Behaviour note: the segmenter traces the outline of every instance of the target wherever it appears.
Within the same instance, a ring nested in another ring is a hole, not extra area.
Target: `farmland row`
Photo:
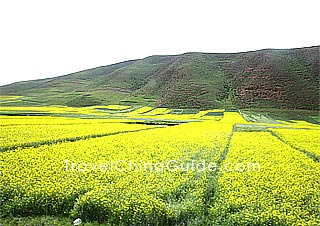
[[[95,137],[99,137],[103,136],[110,135],[122,132],[131,132],[140,130],[144,129],[153,128],[154,126],[136,124],[114,123],[96,123],[94,124],[84,124],[62,125],[23,125],[9,126],[1,127],[0,142],[0,151],[10,150],[21,147],[39,146],[39,145],[56,143],[66,141],[73,141],[81,139],[85,139]]]
[[[278,224],[287,225],[318,225],[320,222],[320,210],[319,206],[320,200],[320,165],[300,152],[290,147],[279,140],[268,132],[235,132],[230,147],[225,163],[235,162],[260,162],[261,171],[250,171],[241,173],[237,172],[223,172],[219,177],[218,182],[218,186],[210,213],[213,220],[216,224],[227,223],[234,225],[274,225]]]
[[[109,170],[102,172],[98,170],[78,170],[80,169],[66,171],[66,160],[77,165],[81,163],[94,163],[98,164],[121,160],[125,162],[164,163],[174,159],[179,165],[194,161],[214,161],[218,159],[224,149],[232,128],[232,123],[196,122],[165,128],[129,133],[74,142],[51,145],[46,145],[36,148],[19,149],[1,153],[2,171],[0,189],[0,198],[4,201],[0,211],[9,214],[69,214],[91,220],[108,221],[115,223],[124,222],[133,222],[137,224],[164,222],[170,224],[195,217],[204,211],[206,195],[211,194],[208,190],[208,172],[200,172],[191,170],[185,171],[179,169],[173,172],[166,171],[160,172],[152,170],[139,170],[122,172]]]

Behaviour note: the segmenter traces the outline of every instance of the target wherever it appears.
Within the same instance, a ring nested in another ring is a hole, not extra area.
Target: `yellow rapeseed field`
[[[247,122],[238,112],[229,112],[222,110],[208,110],[193,114],[168,114],[171,109],[161,108],[142,107],[127,113],[95,113],[95,108],[72,109],[66,107],[66,113],[75,110],[75,117],[67,117],[62,107],[44,107],[40,110],[48,112],[53,109],[54,115],[34,116],[19,115],[15,116],[1,116],[0,153],[0,216],[64,215],[88,221],[97,221],[114,225],[308,225],[319,225],[320,182],[319,147],[319,126],[301,121],[273,124]],[[86,115],[96,114],[97,118],[79,118],[79,113]],[[213,114],[205,116],[209,112],[218,112],[222,114]],[[112,107],[121,110],[129,108],[127,107]],[[8,112],[22,109],[3,109]],[[34,111],[37,107],[28,109]]]

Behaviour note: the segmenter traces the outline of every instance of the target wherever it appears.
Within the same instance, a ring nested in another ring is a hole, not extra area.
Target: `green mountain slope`
[[[55,104],[73,106],[82,106],[108,104],[124,104],[139,105],[162,106],[174,108],[246,108],[250,107],[263,108],[311,109],[319,110],[319,46],[305,48],[280,50],[269,49],[249,52],[229,54],[189,53],[172,56],[152,56],[145,58],[92,69],[54,78],[14,83],[1,87],[1,95],[23,95],[23,100],[18,104]]]

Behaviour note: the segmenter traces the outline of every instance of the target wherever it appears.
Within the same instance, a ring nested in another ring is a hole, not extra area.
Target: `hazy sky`
[[[320,36],[319,27],[319,11],[320,5],[318,0],[289,1],[273,0],[262,1],[254,0],[250,1],[244,0],[196,0],[192,1],[184,0],[73,0],[0,0],[0,85],[6,84],[17,81],[58,76],[98,66],[106,65],[126,60],[141,58],[157,54],[176,54],[193,51],[202,52],[234,52],[260,49],[265,48],[287,48],[319,45]]]

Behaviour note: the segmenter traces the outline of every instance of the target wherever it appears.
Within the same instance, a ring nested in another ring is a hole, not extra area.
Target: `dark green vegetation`
[[[84,106],[106,104],[116,104],[161,106],[175,108],[196,108],[200,109],[227,108],[259,108],[306,109],[319,110],[319,46],[306,48],[282,50],[271,49],[249,52],[230,54],[190,53],[173,56],[152,56],[144,59],[125,62],[96,68],[59,77],[15,83],[1,87],[1,95],[20,95],[25,97],[17,105],[38,105],[55,104],[71,106]]]
[[[21,226],[36,226],[34,225],[41,226],[68,226],[73,225],[73,219],[65,217],[49,216],[40,216],[36,217],[22,217],[8,218],[4,218],[0,219],[0,226],[1,224],[4,226],[10,225]],[[102,225],[96,222],[89,222],[91,223],[86,222],[86,223],[81,224],[81,226],[95,226]],[[106,226],[111,225],[109,224],[105,224]]]

